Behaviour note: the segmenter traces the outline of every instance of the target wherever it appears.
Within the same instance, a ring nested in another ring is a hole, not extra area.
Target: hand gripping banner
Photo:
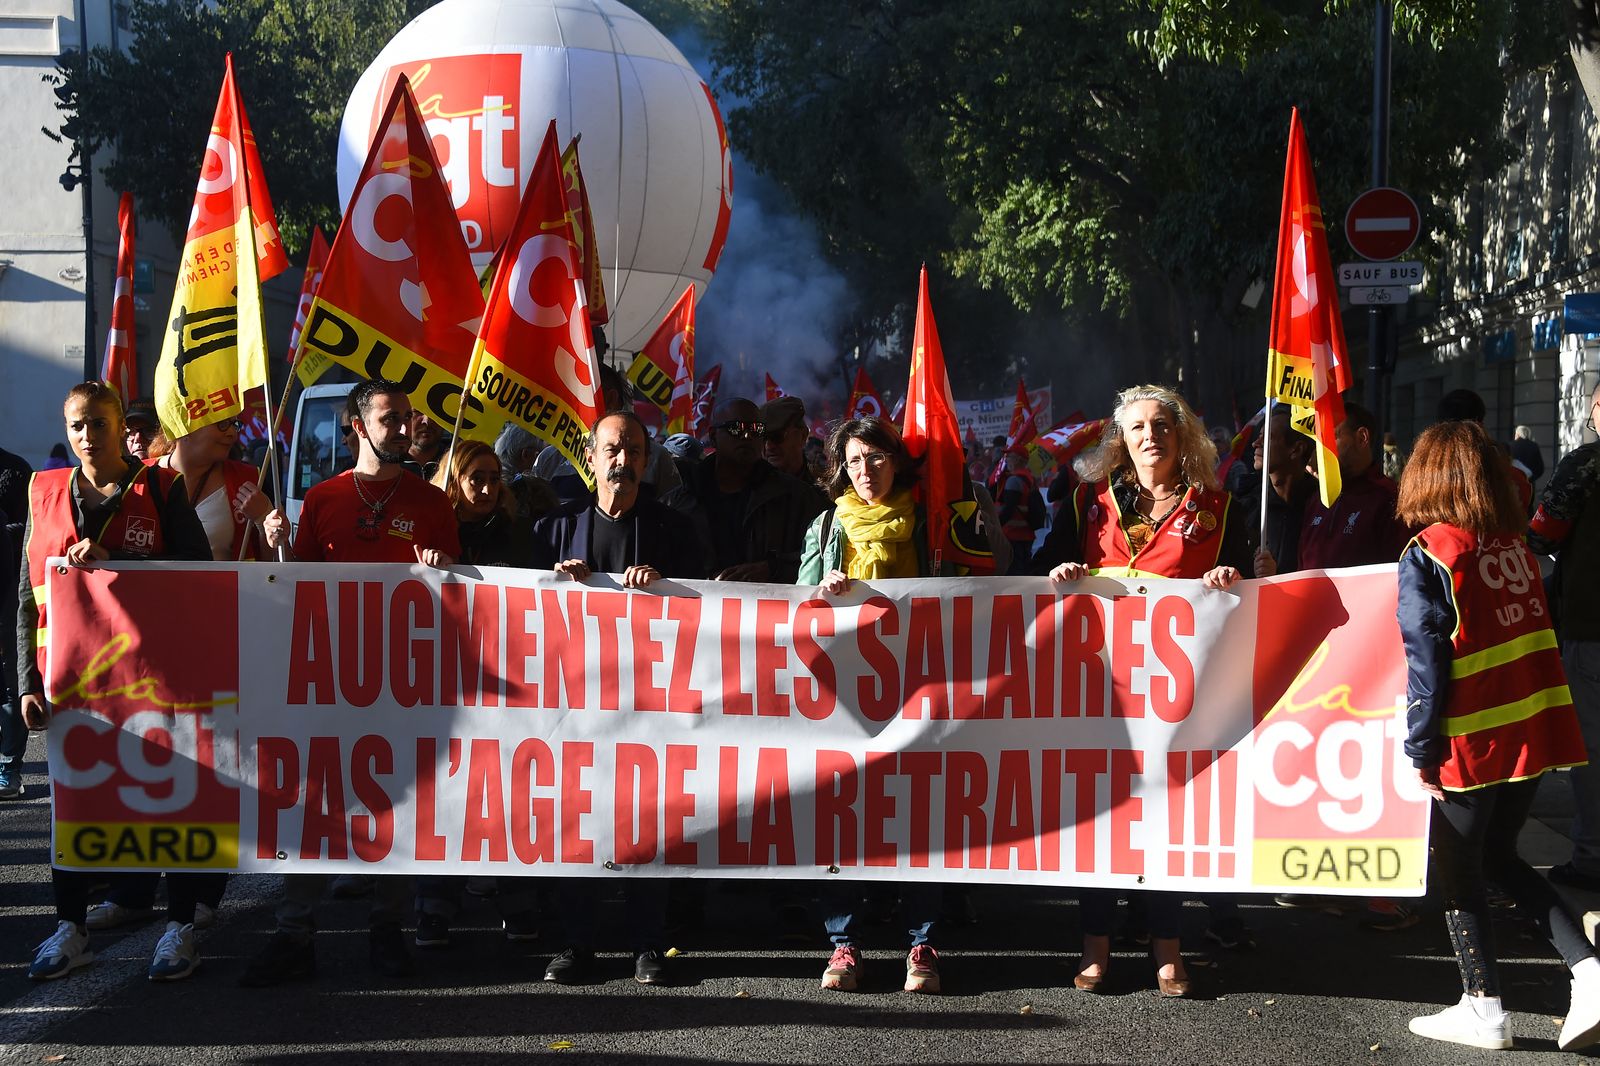
[[[602,575],[583,583],[542,571],[368,565],[150,563],[49,571],[54,856],[60,866],[624,876],[699,875],[1096,885],[1167,890],[1421,895],[1424,886],[1428,807],[1400,750],[1404,682],[1392,567],[1297,574],[1216,592],[1189,581],[1092,578],[1068,587],[1033,578],[889,581],[832,599],[807,588],[665,581],[635,592]],[[206,617],[206,626],[172,627],[171,617]]]

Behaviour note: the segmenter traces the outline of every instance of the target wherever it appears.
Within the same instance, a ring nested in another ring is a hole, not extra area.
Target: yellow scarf
[[[896,492],[877,505],[862,500],[852,488],[836,499],[836,519],[845,533],[844,571],[851,580],[918,577],[918,564],[915,549],[911,542],[915,521],[914,503],[909,488]]]

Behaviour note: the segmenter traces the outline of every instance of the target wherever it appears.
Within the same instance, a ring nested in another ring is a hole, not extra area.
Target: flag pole
[[[265,423],[275,430],[276,424],[272,395],[271,368],[270,359],[265,349],[266,327],[264,302],[260,294],[259,267],[256,272],[257,297],[255,301],[261,341],[263,346],[261,355],[265,377],[262,387]],[[253,200],[250,189],[249,166],[240,164],[240,175],[245,191],[245,212],[249,236],[249,247],[240,253],[256,257],[256,225]],[[281,505],[284,492],[276,450],[276,433],[270,431],[267,443],[267,461],[263,469],[270,470],[274,491],[273,498],[275,505]],[[244,143],[243,106],[237,83],[233,80],[233,111],[240,130],[240,142]],[[284,552],[281,544],[274,553],[278,561],[284,561]],[[243,391],[241,382],[241,405]]]
[[[1261,429],[1262,453],[1261,488],[1261,506],[1259,540],[1259,548],[1267,549],[1267,512],[1269,504],[1268,493],[1272,491],[1270,479],[1270,444],[1272,415],[1272,398],[1268,396],[1266,406],[1266,411]]]

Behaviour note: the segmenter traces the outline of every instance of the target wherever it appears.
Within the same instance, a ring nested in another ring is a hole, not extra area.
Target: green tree
[[[1153,6],[1133,0],[929,0],[914,4],[829,0],[801,4],[724,0],[713,31],[720,84],[744,99],[729,116],[736,144],[823,225],[834,253],[853,272],[894,279],[919,257],[936,257],[968,284],[1003,294],[1024,312],[1122,315],[1127,353],[1122,378],[1182,374],[1188,392],[1214,411],[1260,387],[1266,298],[1252,310],[1240,302],[1256,281],[1270,282],[1289,108],[1301,108],[1330,218],[1366,183],[1371,65],[1370,12],[1294,1],[1238,5],[1244,16],[1205,22],[1197,14],[1236,7],[1195,0]],[[1442,207],[1477,174],[1498,169],[1509,157],[1499,129],[1506,88],[1502,44],[1532,39],[1522,7],[1461,4],[1447,33],[1398,43],[1395,54],[1394,179],[1418,195],[1433,233],[1448,234],[1456,223]]]
[[[99,154],[108,148],[115,157],[98,156],[110,186],[134,193],[142,215],[164,222],[179,239],[190,212],[204,143],[215,109],[226,53],[232,50],[242,96],[261,150],[266,176],[287,244],[293,250],[303,247],[311,225],[335,226],[340,213],[334,161],[343,107],[357,79],[387,40],[430,3],[422,0],[132,0],[133,43],[126,53],[99,47],[85,57],[73,53],[63,59],[57,75],[76,98],[63,109],[80,144]]]

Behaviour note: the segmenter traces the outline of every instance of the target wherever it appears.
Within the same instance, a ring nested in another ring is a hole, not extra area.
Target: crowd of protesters
[[[1524,426],[1507,448],[1485,433],[1483,401],[1465,389],[1449,394],[1407,458],[1355,403],[1335,432],[1342,492],[1326,507],[1319,498],[1310,443],[1280,410],[1267,416],[1251,459],[1219,462],[1219,439],[1172,389],[1142,385],[1120,392],[1100,446],[1044,486],[1003,438],[968,466],[998,573],[1037,574],[1067,586],[1098,570],[1195,580],[1224,591],[1243,578],[1398,561],[1398,604],[1407,668],[1405,753],[1434,804],[1432,869],[1463,980],[1459,1003],[1410,1024],[1422,1036],[1485,1048],[1510,1047],[1486,905],[1490,881],[1538,921],[1572,973],[1571,1004],[1559,1041],[1564,1049],[1600,1044],[1600,960],[1548,882],[1516,855],[1540,775],[1567,768],[1577,802],[1572,859],[1551,871],[1551,881],[1600,890],[1600,769],[1587,765],[1600,737],[1600,457],[1600,442],[1566,454],[1538,494],[1544,463]],[[0,578],[16,594],[17,640],[0,740],[0,798],[20,797],[24,730],[48,725],[40,662],[49,618],[42,567],[51,556],[85,567],[110,559],[194,559],[495,565],[547,569],[580,581],[607,572],[640,589],[663,577],[800,584],[837,596],[854,582],[931,576],[927,516],[914,491],[919,465],[891,420],[854,417],[835,427],[818,455],[800,399],[727,400],[715,411],[708,450],[690,437],[658,443],[628,405],[623,379],[607,367],[602,380],[605,410],[584,441],[593,490],[563,456],[510,425],[494,445],[450,441],[392,381],[365,381],[352,388],[343,422],[354,468],[312,486],[293,529],[236,452],[239,423],[222,422],[167,441],[148,408],[128,410],[102,382],[74,386],[63,405],[66,434],[75,460],[32,475],[18,457],[0,450]],[[369,957],[376,972],[398,977],[414,971],[410,947],[440,948],[467,890],[495,895],[508,939],[537,937],[537,879],[379,876],[357,879],[354,890],[371,895]],[[29,976],[58,979],[91,962],[90,933],[150,914],[158,873],[99,875],[52,868],[57,928],[38,948]],[[246,986],[273,985],[314,975],[316,911],[332,877],[301,873],[285,877],[273,934],[240,976]],[[201,965],[195,930],[213,920],[226,886],[225,874],[168,872],[166,925],[148,971],[152,980],[182,980]],[[592,977],[598,934],[593,884],[569,877],[553,893],[558,943],[543,978],[564,984]],[[625,927],[640,984],[669,982],[665,935],[673,882],[634,878],[627,887]],[[941,991],[935,927],[948,901],[934,884],[897,886],[909,936],[904,989]],[[1147,933],[1161,996],[1192,994],[1179,942],[1179,894],[1124,892]],[[846,992],[859,986],[863,901],[830,885],[821,931],[832,943],[821,986]],[[1105,990],[1118,891],[1080,892],[1082,950],[1072,983],[1088,993]],[[1230,948],[1251,945],[1234,898],[1209,897],[1210,938]],[[1369,900],[1366,925],[1402,929],[1417,917],[1397,901]],[[1534,551],[1556,560],[1548,599]],[[1600,389],[1594,392],[1585,427],[1600,432]],[[410,537],[382,535],[398,523]]]

